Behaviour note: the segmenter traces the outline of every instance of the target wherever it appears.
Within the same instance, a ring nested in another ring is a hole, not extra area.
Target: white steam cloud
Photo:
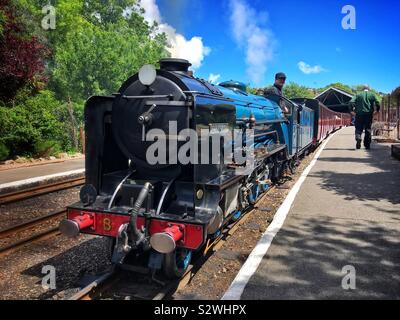
[[[208,80],[209,82],[214,84],[220,79],[221,75],[219,74],[215,74],[211,73],[209,76]]]
[[[189,40],[182,35],[176,32],[176,29],[166,23],[163,23],[159,9],[155,0],[141,0],[140,3],[141,7],[145,10],[144,17],[146,21],[151,25],[154,21],[158,23],[160,32],[164,32],[167,36],[171,47],[169,50],[173,58],[181,58],[189,60],[192,64],[192,68],[196,69],[200,67],[205,57],[211,52],[210,48],[204,45],[202,38],[197,36],[193,37]]]
[[[229,9],[230,7],[230,19],[231,29],[236,43],[246,51],[246,56],[247,74],[248,78],[256,84],[260,84],[262,81],[267,70],[268,63],[273,59],[275,43],[274,37],[271,31],[265,27],[269,15],[265,12],[258,12],[253,8],[244,0],[230,0]]]

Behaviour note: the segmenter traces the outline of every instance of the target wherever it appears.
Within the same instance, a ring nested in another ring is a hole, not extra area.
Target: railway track
[[[26,222],[6,229],[0,230],[0,241],[4,240],[8,238],[15,238],[18,234],[26,232],[40,228],[44,223],[48,223],[52,221],[65,216],[66,214],[66,209],[48,214],[44,216],[39,217]],[[0,248],[0,257],[1,257],[23,246],[36,241],[46,239],[54,236],[60,234],[57,226],[53,227],[44,229],[29,235],[18,240],[10,243]]]
[[[48,193],[62,190],[76,186],[83,185],[85,181],[85,177],[80,177],[78,178],[74,178],[57,182],[50,183],[33,187],[27,189],[16,191],[11,192],[3,194],[0,194],[0,205],[17,201],[44,194]]]
[[[150,296],[145,296],[129,292],[129,288],[119,296],[129,297],[129,299],[140,300],[162,300],[168,298],[175,292],[184,288],[196,274],[208,257],[222,248],[225,242],[238,230],[241,225],[249,219],[253,210],[257,210],[256,208],[252,208],[242,215],[240,219],[226,226],[220,236],[212,240],[208,240],[203,251],[188,268],[185,274],[179,279],[171,281],[167,281],[160,286],[161,281],[152,281],[147,274],[148,280],[152,282],[155,289]],[[69,298],[67,300],[93,300],[98,298],[121,282],[123,278],[120,273],[119,269],[114,268],[109,272],[102,275]],[[262,197],[262,198],[272,191],[276,186],[272,186]],[[146,290],[135,290],[137,291],[144,292],[149,290],[147,283],[146,286]],[[140,272],[137,273],[140,275],[146,271]]]

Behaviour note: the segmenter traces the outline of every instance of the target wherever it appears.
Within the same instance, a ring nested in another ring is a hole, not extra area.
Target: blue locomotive
[[[69,236],[77,236],[80,232],[105,236],[109,238],[111,259],[116,264],[125,266],[130,256],[141,256],[140,263],[154,271],[161,269],[167,277],[180,277],[189,265],[192,253],[201,249],[208,240],[217,237],[225,226],[238,218],[274,183],[280,180],[285,170],[295,168],[298,157],[315,144],[314,129],[314,110],[305,103],[296,103],[277,96],[264,97],[248,94],[244,85],[234,81],[225,82],[217,86],[193,77],[188,70],[190,62],[180,59],[162,59],[159,71],[149,65],[143,66],[139,72],[128,79],[114,96],[92,97],[87,101],[85,112],[86,158],[86,183],[80,193],[81,201],[68,207],[68,218],[60,223],[60,231]]]

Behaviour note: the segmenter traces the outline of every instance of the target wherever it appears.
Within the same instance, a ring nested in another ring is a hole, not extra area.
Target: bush
[[[83,119],[83,103],[78,103],[62,104],[55,98],[54,93],[48,90],[44,90],[31,97],[32,92],[27,89],[20,91],[14,100],[13,106],[0,102],[0,142],[9,150],[8,157],[23,156],[39,156],[43,157],[55,154],[58,152],[66,152],[79,150],[80,147],[78,138],[79,134],[79,126],[81,126]]]
[[[23,156],[28,156],[32,154],[34,150],[34,144],[40,137],[40,133],[32,124],[29,118],[29,112],[24,107],[18,106],[13,108],[0,107],[0,135],[2,143],[10,150],[9,156],[13,157],[18,155]]]
[[[6,160],[9,154],[9,149],[2,143],[0,143],[0,161]]]
[[[61,152],[61,148],[58,142],[54,141],[39,141],[35,143],[35,155],[38,157],[46,157],[58,154]]]
[[[15,107],[0,106],[0,136],[1,142],[10,150],[9,157],[22,156],[30,156],[42,153],[54,152],[62,149],[65,139],[66,134],[64,125],[57,117],[56,110],[60,103],[54,98],[54,94],[49,91],[43,91],[34,96],[23,99],[17,99]],[[48,145],[43,143],[49,141]]]
[[[60,138],[60,142],[64,151],[73,151],[75,152],[81,150],[82,147],[79,142],[79,129],[83,124],[83,115],[84,103],[70,102],[69,104],[65,103],[56,108],[56,113],[57,117],[62,124],[63,128],[63,134]]]

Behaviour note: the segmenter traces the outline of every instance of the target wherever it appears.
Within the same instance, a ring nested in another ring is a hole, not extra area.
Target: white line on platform
[[[275,215],[272,222],[264,233],[235,278],[221,300],[240,300],[244,290],[248,282],[257,269],[264,256],[268,250],[274,238],[282,226],[287,216],[297,194],[302,184],[313,167],[326,145],[335,133],[333,133],[325,140],[309,165],[303,172],[298,180],[295,184],[278,210]]]
[[[85,172],[85,169],[76,169],[78,170],[73,170],[54,174],[43,176],[26,179],[7,183],[3,184],[0,184],[0,191],[3,189],[13,187],[18,187],[42,181],[56,178],[61,177],[73,175],[83,173]]]

